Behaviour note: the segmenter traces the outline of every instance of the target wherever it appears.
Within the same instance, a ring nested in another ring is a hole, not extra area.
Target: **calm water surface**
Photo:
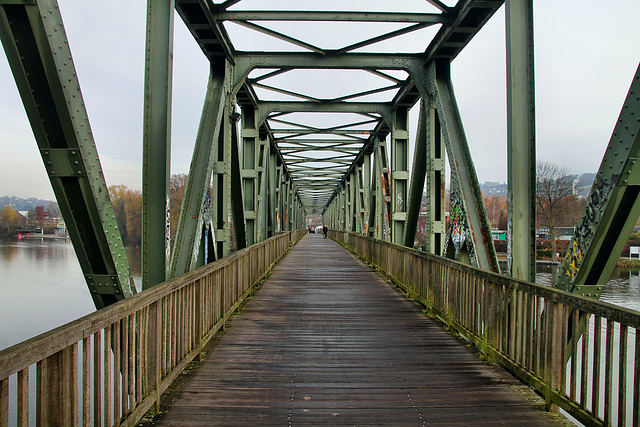
[[[71,243],[63,240],[9,239],[0,239],[0,350],[13,345],[67,323],[95,311],[95,307],[91,298]],[[130,248],[127,252],[138,288],[140,281],[140,249]]]
[[[0,349],[6,348],[95,311],[95,307],[89,293],[72,246],[68,241],[48,240],[0,240]],[[603,295],[601,300],[640,311],[640,268],[630,269],[617,268]],[[136,284],[140,288],[140,248],[128,248],[127,252]],[[536,281],[545,284],[552,282],[555,272],[552,268],[540,266]]]

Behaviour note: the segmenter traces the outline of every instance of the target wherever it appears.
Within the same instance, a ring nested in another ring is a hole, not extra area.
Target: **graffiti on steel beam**
[[[591,242],[596,224],[600,217],[610,194],[614,184],[618,181],[619,175],[613,174],[608,181],[598,177],[594,183],[586,204],[582,219],[579,225],[576,229],[573,242],[567,250],[562,262],[563,274],[570,279],[575,278],[579,271],[581,266],[583,256]]]

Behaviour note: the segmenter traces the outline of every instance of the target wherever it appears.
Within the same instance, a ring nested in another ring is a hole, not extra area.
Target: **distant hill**
[[[574,195],[578,195],[587,196],[595,179],[596,175],[595,173],[584,173],[582,174],[572,174],[568,175],[573,182],[574,190]],[[495,195],[507,196],[507,184],[498,182],[485,182],[480,185],[482,191],[486,196]]]
[[[25,211],[34,210],[38,206],[42,206],[47,207],[50,203],[54,202],[50,200],[45,200],[34,198],[23,199],[13,196],[0,196],[0,210],[10,204],[13,209],[17,211]]]
[[[506,197],[507,196],[508,188],[506,183],[494,182],[485,182],[480,185],[481,189],[485,196],[498,195]]]

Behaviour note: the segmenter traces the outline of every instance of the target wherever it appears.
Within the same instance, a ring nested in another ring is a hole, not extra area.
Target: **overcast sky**
[[[640,26],[636,23],[640,12],[640,0],[614,0],[605,3],[593,0],[535,0],[536,127],[538,160],[558,162],[574,173],[593,172],[597,170],[633,76],[640,61]],[[114,0],[107,2],[80,0],[59,0],[61,10],[89,117],[108,185],[123,184],[135,189],[141,189],[142,124],[146,1]],[[506,182],[506,117],[504,13],[502,8],[454,62],[452,77],[459,106],[480,182],[489,181]],[[5,56],[0,56],[0,195],[53,199],[53,194]],[[172,173],[187,173],[201,111],[209,65],[180,20],[176,17],[174,60],[172,142]],[[237,5],[239,9],[254,7],[256,3],[245,0]],[[274,0],[270,4],[276,9],[284,7]],[[415,5],[417,0],[406,0]]]

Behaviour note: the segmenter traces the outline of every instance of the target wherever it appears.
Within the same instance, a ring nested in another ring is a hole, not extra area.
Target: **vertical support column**
[[[392,242],[399,244],[403,244],[403,238],[406,224],[407,211],[408,183],[409,179],[408,168],[408,121],[409,109],[400,107],[393,112],[393,118],[391,138],[391,170],[392,188],[391,201],[390,205],[391,209],[390,213],[392,220]]]
[[[283,164],[278,164],[276,168],[275,185],[275,233],[279,233],[283,231],[282,220],[282,196],[283,198],[282,186]]]
[[[214,191],[212,217],[215,230],[217,254],[221,257],[225,257],[230,253],[231,231],[230,191],[231,183],[231,146],[232,136],[231,132],[232,126],[229,116],[232,104],[228,95],[225,104],[225,108],[222,117],[221,128],[219,134],[218,148],[214,165],[213,174],[213,185]]]
[[[266,148],[268,155],[268,166],[265,178],[267,181],[266,222],[266,229],[267,231],[266,238],[274,236],[276,232],[276,227],[277,195],[276,190],[277,186],[276,182],[277,174],[277,157],[275,151],[272,151],[268,142]]]
[[[269,188],[268,190],[269,182],[270,151],[268,142],[265,140],[260,140],[258,148],[258,166],[257,173],[258,177],[257,181],[258,185],[258,196],[257,219],[256,242],[260,242],[268,238],[268,222]]]
[[[409,247],[413,247],[414,245],[419,220],[422,201],[422,195],[425,183],[425,178],[427,170],[427,164],[429,160],[427,156],[427,113],[428,106],[423,98],[420,103],[420,107],[416,139],[414,146],[414,155],[411,178],[408,196],[407,216],[406,221],[403,240],[403,245]]]
[[[242,106],[242,129],[241,133],[243,150],[242,149],[241,171],[244,205],[244,213],[246,224],[246,233],[247,245],[253,245],[257,240],[257,209],[259,188],[258,187],[258,159],[259,155],[258,132],[256,125],[255,114],[256,110],[251,106]]]
[[[235,234],[236,248],[238,250],[245,248],[247,243],[245,215],[243,195],[244,193],[242,184],[238,134],[237,129],[237,122],[240,118],[240,115],[234,111],[230,116],[231,124],[231,189],[230,193],[234,230]]]
[[[427,215],[426,222],[427,250],[437,255],[444,254],[445,233],[445,148],[438,116],[435,106],[435,102],[430,100],[426,114],[427,142],[426,146],[427,150]]]
[[[391,200],[391,196],[389,188],[389,172],[387,156],[386,142],[384,138],[380,138],[376,143],[374,148],[375,156],[374,160],[375,162],[374,172],[375,186],[375,229],[374,236],[378,239],[387,241],[391,241],[391,228],[390,224]]]
[[[363,234],[366,236],[370,236],[375,226],[371,224],[370,220],[371,218],[371,212],[376,208],[372,202],[372,173],[371,154],[367,154],[364,156],[363,171],[364,214],[363,218],[364,224]]]
[[[143,171],[142,280],[144,290],[164,281],[166,277],[170,247],[169,242],[169,189],[170,167],[171,103],[173,46],[173,31],[174,1],[148,0],[144,103]]]
[[[534,61],[533,38],[533,0],[507,0],[506,5],[507,82],[508,131],[508,267],[513,278],[535,281],[535,230],[536,170],[535,125]]]
[[[365,211],[364,206],[365,202],[364,198],[363,177],[363,165],[356,165],[354,172],[355,181],[354,186],[354,196],[355,202],[354,213],[355,227],[354,232],[362,234],[365,227]]]

